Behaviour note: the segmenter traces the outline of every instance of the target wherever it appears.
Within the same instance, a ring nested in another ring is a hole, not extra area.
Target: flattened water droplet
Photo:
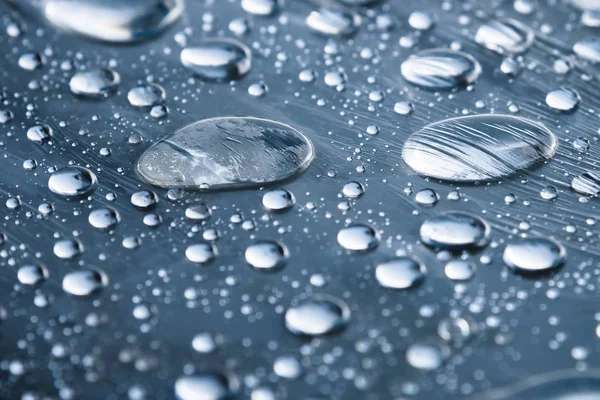
[[[378,246],[380,241],[380,235],[374,228],[369,225],[363,224],[352,224],[347,227],[340,229],[337,235],[337,241],[339,245],[348,250],[355,251],[364,251],[371,250]]]
[[[474,264],[468,261],[464,260],[452,260],[447,263],[444,270],[447,277],[454,281],[466,281],[472,279],[475,273],[476,269]]]
[[[315,295],[295,306],[289,307],[285,314],[285,324],[287,329],[291,332],[297,335],[314,336],[319,336],[329,334],[343,329],[349,321],[351,313],[347,304],[340,299],[327,295]]]
[[[73,33],[97,40],[122,43],[148,39],[162,32],[180,16],[184,7],[184,0],[130,0],[126,1],[116,0],[48,0],[45,4],[44,13],[45,17],[58,28]]]
[[[588,39],[583,39],[575,43],[573,47],[573,51],[581,58],[594,63],[600,63],[600,39],[596,38],[586,38]]]
[[[518,54],[524,52],[530,47],[534,40],[534,32],[527,26],[514,19],[506,18],[491,21],[480,26],[475,35],[475,42],[488,49],[500,54]]]
[[[146,84],[148,85],[139,86],[134,88],[129,91],[127,97],[129,102],[132,106],[139,107],[150,107],[158,104],[165,100],[166,94],[164,90],[161,86],[154,84]]]
[[[478,61],[469,54],[462,52],[442,48],[421,51],[411,56],[401,64],[401,74],[408,81],[414,84],[425,88],[434,89],[450,89],[470,84],[476,81],[481,73],[481,67]]]
[[[47,125],[42,124],[38,125],[31,126],[27,131],[27,138],[33,142],[42,143],[47,143],[52,138],[53,132],[52,128]]]
[[[422,31],[431,29],[435,24],[437,20],[436,15],[430,12],[426,11],[415,11],[410,14],[408,21],[411,27],[417,30],[422,30]]]
[[[489,242],[491,233],[491,228],[483,219],[476,215],[467,212],[455,211],[445,213],[435,216],[424,221],[420,228],[420,235],[422,242],[428,246],[435,248],[453,251],[458,251],[472,247],[484,247]]]
[[[409,346],[406,352],[406,360],[412,367],[423,370],[434,370],[440,368],[449,354],[449,349],[441,343],[414,343]]]
[[[426,207],[432,207],[437,204],[439,199],[439,195],[434,190],[430,189],[422,189],[417,192],[415,196],[415,201],[420,205]]]
[[[300,362],[296,357],[290,355],[278,356],[273,365],[273,371],[279,376],[283,378],[290,379],[295,379],[299,378],[302,374],[303,370],[302,366]]]
[[[438,325],[438,333],[441,338],[456,345],[460,345],[471,339],[477,330],[477,323],[469,317],[449,317],[451,318],[446,318],[440,321]]]
[[[91,211],[88,217],[89,222],[94,228],[102,230],[111,230],[117,225],[120,220],[120,216],[118,212],[112,208],[108,207],[100,208]]]
[[[236,189],[244,187],[255,187],[287,179],[305,170],[313,159],[313,145],[303,134],[288,126],[274,121],[254,118],[216,118],[201,121],[180,129],[172,136],[160,141],[148,149],[138,160],[137,169],[141,176],[151,184],[167,188],[171,187],[213,189]]]
[[[245,258],[248,264],[249,264],[256,269],[266,271],[272,271],[277,270],[284,266],[287,259],[289,257],[289,253],[286,247],[280,243],[272,241],[259,241],[247,247],[245,251]]]
[[[550,158],[556,153],[558,141],[555,135],[541,123],[514,116],[487,114],[483,115],[452,118],[429,125],[413,134],[404,144],[402,155],[405,162],[416,172],[423,175],[444,180],[468,182],[484,181],[506,176]]]
[[[104,272],[98,269],[87,268],[84,269],[68,272],[65,276],[62,283],[63,290],[67,293],[76,296],[88,296],[101,290],[108,285],[108,277]]]
[[[137,208],[144,210],[150,209],[156,205],[159,200],[156,194],[151,191],[144,190],[133,193],[130,199],[131,204]]]
[[[503,260],[506,265],[514,271],[527,274],[550,271],[562,266],[566,257],[566,250],[561,244],[553,240],[545,238],[525,238],[507,245],[503,254]]]
[[[75,258],[80,255],[83,251],[83,245],[78,240],[74,239],[66,239],[58,241],[54,244],[53,251],[56,256],[61,259],[70,260]]]
[[[202,79],[220,81],[239,79],[250,70],[252,62],[251,52],[248,47],[235,39],[219,38],[207,39],[195,46],[183,49],[180,55],[180,59],[183,65],[189,69]]]
[[[48,188],[53,192],[59,195],[69,197],[77,197],[86,195],[95,189],[97,179],[94,173],[88,169],[80,166],[68,166],[58,170],[51,175],[48,181]]]
[[[177,379],[174,387],[175,395],[178,400],[231,400],[237,390],[237,385],[236,380],[218,372],[206,371],[188,376],[183,376]]]
[[[333,36],[350,36],[356,32],[361,22],[360,16],[352,11],[346,11],[334,9],[329,9],[321,8],[320,10],[312,11],[306,19],[307,26],[313,31],[324,35]]]
[[[47,279],[49,275],[48,270],[44,266],[40,265],[25,265],[20,267],[17,273],[17,276],[20,283],[26,285],[38,285],[42,283]]]
[[[243,9],[247,12],[251,14],[264,16],[268,16],[273,15],[278,12],[280,7],[279,0],[241,0],[241,5]]]
[[[408,289],[419,285],[425,278],[427,271],[424,265],[417,259],[412,257],[404,256],[378,264],[376,268],[375,275],[378,282],[383,287],[395,289]]]
[[[353,181],[351,181],[347,183],[343,186],[342,193],[345,197],[352,198],[358,198],[362,196],[364,194],[365,190],[363,185],[359,182]]]
[[[561,88],[550,91],[547,95],[545,100],[547,105],[552,108],[559,111],[569,112],[575,110],[579,105],[581,98],[579,94],[576,90],[569,88],[565,87],[561,87]]]
[[[206,243],[196,243],[198,244],[193,244],[187,247],[185,254],[188,259],[189,260],[195,263],[203,264],[207,264],[214,260],[216,254],[216,250],[212,244]]]
[[[25,70],[32,71],[40,68],[45,64],[45,60],[44,56],[38,53],[33,52],[29,53],[26,53],[19,57],[18,64],[21,68]]]
[[[600,0],[570,0],[571,4],[575,5],[574,6],[583,10],[600,10]]]
[[[600,171],[589,171],[581,174],[573,178],[571,182],[571,188],[575,191],[582,194],[593,196],[598,196],[600,193]]]
[[[200,204],[193,205],[188,207],[185,212],[185,216],[190,219],[193,220],[203,221],[208,219],[212,214],[211,209],[204,203],[198,203]]]
[[[267,210],[274,211],[283,211],[288,209],[292,207],[295,203],[295,199],[292,193],[284,189],[274,189],[269,191],[264,194],[262,200],[262,204]]]
[[[74,74],[69,83],[70,89],[72,93],[78,96],[98,99],[101,98],[107,97],[117,89],[120,83],[120,75],[115,71],[105,68],[100,68],[98,69],[78,72]]]

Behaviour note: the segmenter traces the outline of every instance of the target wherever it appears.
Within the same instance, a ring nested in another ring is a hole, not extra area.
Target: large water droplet
[[[413,134],[405,143],[402,153],[403,160],[419,174],[444,180],[470,182],[490,180],[511,174],[540,162],[551,158],[557,150],[558,141],[554,134],[541,123],[514,116],[488,114],[454,118],[431,124]]]
[[[340,299],[327,295],[315,295],[295,306],[289,307],[285,314],[285,324],[288,330],[293,333],[298,335],[317,336],[328,334],[343,329],[347,324],[350,318],[350,310],[347,304]]]
[[[420,228],[420,236],[423,243],[433,248],[457,251],[472,247],[483,247],[489,242],[491,233],[491,228],[483,219],[476,215],[467,212],[455,211],[445,213],[435,216],[424,221]]]
[[[203,264],[207,264],[211,262],[215,258],[216,254],[216,250],[212,244],[206,243],[196,243],[198,244],[193,244],[187,247],[185,254],[188,259],[189,260],[195,263]]]
[[[249,48],[237,40],[224,38],[216,38],[214,39],[208,39],[197,45],[183,49],[180,55],[180,59],[183,65],[192,71],[199,77],[203,79],[220,81],[237,79],[249,72],[252,62],[251,52]]]
[[[117,225],[120,220],[120,216],[118,212],[114,209],[109,207],[104,207],[93,210],[89,213],[88,220],[90,225],[97,229],[104,230],[111,230]]]
[[[184,7],[184,0],[130,0],[126,1],[118,0],[48,0],[45,5],[44,12],[46,18],[60,29],[87,37],[92,39],[111,42],[129,42],[147,39],[160,33],[180,16]]]
[[[401,64],[401,74],[408,81],[414,84],[425,88],[434,89],[450,89],[470,84],[477,80],[481,72],[481,67],[478,61],[469,54],[462,52],[442,48],[438,49],[425,50],[411,56]]]
[[[40,265],[25,265],[20,267],[17,273],[17,276],[20,283],[26,285],[38,285],[42,283],[47,279],[49,275],[48,270],[44,266]]]
[[[94,173],[88,169],[80,166],[68,166],[58,170],[51,175],[48,181],[48,186],[51,191],[59,195],[69,197],[77,197],[86,195],[96,188],[97,179]]]
[[[404,256],[378,264],[376,268],[375,275],[377,280],[381,286],[394,289],[406,289],[414,287],[423,281],[427,273],[425,266],[418,260],[412,257]]]
[[[50,126],[43,124],[35,125],[27,129],[27,138],[34,142],[41,143],[45,143],[49,142],[53,135],[53,131]]]
[[[283,211],[288,209],[292,207],[295,203],[295,199],[292,193],[284,189],[274,189],[267,192],[263,195],[262,202],[262,206],[271,211]]]
[[[339,245],[348,250],[357,251],[364,251],[373,249],[379,245],[380,237],[378,232],[371,226],[364,224],[352,224],[347,227],[340,229],[337,235],[337,241]]]
[[[571,188],[575,191],[582,194],[593,196],[598,196],[600,193],[600,171],[589,171],[581,174],[573,178],[571,182]]]
[[[259,241],[247,247],[245,251],[245,258],[248,263],[249,264],[256,269],[266,271],[273,271],[279,269],[284,266],[289,254],[287,248],[282,244],[272,241]]]
[[[104,272],[98,269],[88,268],[84,269],[68,272],[63,279],[62,286],[65,292],[75,296],[88,296],[101,290],[108,285],[108,277]]]
[[[148,85],[139,86],[134,88],[129,91],[127,97],[129,102],[132,106],[139,107],[150,107],[156,105],[160,103],[164,100],[166,96],[165,91],[161,86],[154,84],[146,84]]]
[[[543,272],[555,269],[563,265],[566,255],[566,250],[561,244],[553,240],[545,238],[525,238],[507,245],[503,254],[503,262],[510,268],[516,272],[525,273],[532,273]]]
[[[288,126],[274,121],[254,118],[216,118],[201,121],[180,129],[172,136],[160,141],[148,149],[140,158],[137,164],[137,169],[142,177],[151,184],[163,187],[173,187],[211,189],[235,189],[245,187],[256,187],[290,178],[306,169],[313,159],[313,145],[303,134]]]
[[[600,0],[570,0],[570,1],[574,6],[579,8],[583,10],[600,10]]]
[[[178,400],[231,400],[237,390],[237,385],[236,380],[218,372],[207,371],[188,376],[183,376],[177,379],[174,388],[175,394]]]
[[[578,92],[573,89],[565,87],[561,87],[561,88],[550,91],[546,96],[546,104],[550,107],[556,110],[560,111],[569,112],[575,110],[579,105],[581,98]]]
[[[333,36],[349,36],[355,33],[361,21],[359,15],[351,11],[345,11],[334,9],[328,9],[322,8],[316,11],[312,11],[306,19],[307,26],[313,31],[324,35]]]
[[[600,63],[600,39],[596,38],[586,38],[588,39],[583,39],[575,43],[573,47],[573,51],[580,57],[593,63]]]
[[[241,5],[243,9],[247,12],[251,14],[264,16],[268,16],[273,15],[279,11],[280,5],[280,0],[241,0]]]
[[[115,91],[120,83],[120,75],[115,71],[105,68],[101,68],[97,69],[78,72],[74,74],[69,83],[71,92],[77,96],[93,98],[103,98],[108,96]]]
[[[83,251],[83,245],[76,239],[64,239],[60,240],[54,244],[53,249],[54,254],[59,258],[67,260],[71,260],[75,258],[80,255]]]
[[[527,50],[533,42],[534,38],[534,32],[527,26],[513,19],[500,19],[491,21],[480,26],[475,35],[475,41],[488,49],[500,54],[518,54]]]
[[[423,370],[434,370],[440,367],[448,356],[449,354],[449,350],[447,346],[441,343],[414,343],[409,346],[406,352],[406,360],[412,367]]]

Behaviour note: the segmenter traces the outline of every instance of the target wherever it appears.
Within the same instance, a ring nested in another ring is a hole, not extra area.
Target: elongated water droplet
[[[434,370],[440,368],[449,354],[448,346],[441,343],[414,343],[409,346],[406,352],[406,360],[412,367],[423,370]]]
[[[247,12],[251,14],[264,16],[268,16],[273,15],[279,11],[280,5],[280,0],[241,0],[241,5],[243,9]]]
[[[201,43],[195,46],[183,49],[180,55],[180,59],[183,65],[189,69],[202,79],[220,81],[238,79],[249,72],[252,62],[250,49],[240,42],[234,39],[220,38],[213,39],[207,39]]]
[[[474,264],[468,261],[464,260],[452,260],[446,264],[444,269],[446,276],[450,279],[454,281],[465,281],[469,280],[474,276],[476,268]]]
[[[172,136],[162,140],[148,149],[138,160],[137,169],[142,177],[151,184],[167,188],[172,187],[212,189],[235,189],[243,187],[255,187],[284,180],[298,174],[308,167],[313,157],[313,145],[303,134],[288,126],[274,121],[252,118],[216,118],[197,122],[179,130]]]
[[[547,105],[552,108],[559,111],[569,112],[575,110],[579,105],[581,98],[578,92],[573,89],[565,87],[561,87],[561,88],[550,91],[547,95],[545,100]]]
[[[77,72],[71,79],[69,84],[71,92],[77,96],[93,98],[102,98],[107,97],[115,91],[120,83],[120,75],[115,71],[105,68],[101,68],[92,70]]]
[[[228,400],[232,399],[237,389],[238,384],[236,379],[227,376],[218,372],[206,371],[188,376],[183,376],[177,379],[174,387],[175,395],[178,400]]]
[[[503,254],[503,262],[510,268],[516,272],[523,273],[533,273],[544,272],[555,269],[563,265],[566,255],[566,250],[561,244],[553,240],[545,238],[525,238],[507,245]]]
[[[25,265],[20,267],[17,273],[17,276],[20,283],[26,285],[38,285],[44,282],[48,278],[49,274],[48,270],[44,266],[40,265]]]
[[[593,196],[598,196],[600,193],[600,171],[589,171],[581,174],[573,178],[571,182],[571,188],[575,191],[582,194]]]
[[[383,287],[395,289],[406,289],[414,287],[420,284],[425,278],[427,271],[424,265],[417,259],[412,257],[404,256],[378,264],[376,268],[375,275],[378,282]]]
[[[247,247],[245,251],[245,258],[248,264],[257,270],[268,271],[274,271],[279,269],[284,266],[286,261],[289,256],[289,253],[287,249],[283,244],[273,241],[259,241]]]
[[[575,43],[573,47],[573,51],[581,58],[594,63],[600,63],[600,38],[586,38],[588,39],[583,39]]]
[[[344,328],[347,324],[350,318],[350,310],[347,304],[341,300],[328,295],[315,295],[295,306],[289,307],[285,314],[285,324],[288,330],[296,335],[317,336],[324,335],[338,331]]]
[[[558,141],[554,134],[541,123],[518,117],[489,114],[454,118],[431,124],[413,134],[405,143],[402,153],[403,160],[417,173],[442,180],[472,182],[489,180],[506,176],[550,158],[556,153]]]
[[[292,207],[295,203],[295,199],[292,193],[284,189],[274,189],[269,191],[264,194],[262,200],[262,204],[267,210],[274,211],[284,211]]]
[[[507,18],[491,21],[480,26],[475,35],[475,42],[483,46],[488,49],[500,54],[518,54],[527,50],[533,42],[534,38],[534,32],[527,26],[516,20]]]
[[[208,243],[199,243],[188,246],[185,252],[186,257],[191,261],[195,263],[203,264],[207,264],[214,260],[216,254],[216,250],[214,246]]]
[[[484,247],[490,241],[491,229],[487,223],[477,215],[466,212],[458,211],[453,211],[435,216],[424,221],[420,228],[420,236],[423,243],[434,248],[454,251],[458,251],[472,247]]]
[[[77,197],[86,195],[95,189],[97,179],[94,173],[88,169],[80,166],[68,166],[58,170],[51,175],[48,181],[48,188],[53,192],[59,195],[67,197]]]
[[[102,230],[111,230],[117,225],[120,220],[120,216],[118,212],[112,208],[107,207],[96,209],[90,212],[88,219],[89,222],[94,228]]]
[[[50,141],[54,132],[50,126],[43,124],[39,125],[35,125],[31,127],[27,130],[27,138],[32,141],[38,143],[46,143]]]
[[[154,84],[146,84],[148,85],[139,86],[134,88],[129,91],[127,97],[129,102],[132,106],[139,107],[150,107],[158,104],[165,100],[166,94],[164,90],[161,86]]]
[[[54,254],[59,258],[67,260],[71,260],[79,256],[83,251],[83,244],[76,239],[64,239],[60,240],[54,244],[53,249]]]
[[[414,84],[425,88],[434,89],[450,89],[470,84],[476,81],[481,73],[481,67],[478,61],[469,54],[462,52],[442,48],[438,49],[425,50],[411,56],[401,64],[401,72],[403,77],[408,81]]]
[[[374,228],[369,225],[363,224],[352,224],[347,227],[340,229],[337,235],[337,241],[339,245],[348,250],[355,251],[364,251],[373,249],[379,245],[380,237],[378,232]]]
[[[329,36],[350,36],[356,32],[361,21],[359,15],[351,11],[345,11],[333,9],[328,9],[322,8],[316,11],[312,11],[306,19],[306,24],[312,31]]]
[[[98,269],[86,268],[67,273],[64,278],[62,284],[63,290],[67,293],[76,296],[88,296],[101,290],[108,285],[108,277],[104,272]]]

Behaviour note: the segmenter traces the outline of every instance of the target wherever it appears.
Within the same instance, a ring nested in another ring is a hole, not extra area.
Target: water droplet
[[[266,84],[262,83],[252,83],[248,88],[248,92],[251,96],[256,97],[261,97],[265,96],[268,92],[268,88]]]
[[[180,16],[184,7],[184,0],[132,0],[124,2],[117,0],[48,0],[45,4],[44,13],[46,18],[59,29],[97,40],[122,43],[148,39],[162,32]]]
[[[597,9],[584,11],[581,16],[581,23],[585,26],[591,28],[600,28],[600,8]]]
[[[450,89],[467,85],[475,82],[481,73],[481,67],[478,61],[468,54],[463,52],[440,48],[421,51],[411,56],[401,64],[401,74],[408,81],[418,86],[430,89]]]
[[[131,204],[137,208],[144,210],[150,209],[156,205],[159,200],[156,194],[151,191],[144,190],[133,193],[130,199]]]
[[[575,43],[573,47],[573,51],[581,58],[594,63],[600,63],[600,39],[596,38],[586,38],[588,39],[583,39]]]
[[[328,295],[315,295],[295,306],[289,307],[285,314],[285,324],[287,329],[291,332],[297,335],[314,336],[319,336],[329,334],[343,329],[349,321],[351,313],[347,304],[341,300]]]
[[[406,360],[412,367],[423,370],[434,370],[440,368],[449,354],[449,349],[442,344],[432,343],[414,343],[409,346],[406,352]]]
[[[245,258],[248,264],[254,268],[263,271],[274,271],[283,267],[289,255],[287,248],[283,244],[273,241],[259,241],[247,247],[245,251]]]
[[[553,240],[545,238],[525,238],[507,245],[503,254],[503,260],[505,264],[515,272],[524,273],[532,273],[543,272],[553,270],[563,265],[566,257],[566,250],[561,244]]]
[[[378,282],[383,287],[395,289],[407,289],[412,288],[420,284],[425,278],[427,271],[424,265],[418,259],[411,257],[406,256],[399,257],[389,261],[383,262],[377,265],[375,275]]]
[[[161,86],[154,84],[147,84],[145,85],[136,87],[131,89],[128,93],[127,98],[129,102],[132,106],[139,107],[150,107],[158,104],[165,100],[166,94],[164,90]]]
[[[477,324],[469,317],[449,317],[451,318],[446,318],[440,321],[438,325],[438,335],[444,340],[460,346],[471,339],[477,330]]]
[[[193,72],[199,77],[206,80],[212,80],[221,81],[238,79],[249,72],[252,62],[251,52],[249,48],[235,39],[219,38],[205,40],[196,46],[184,48],[179,56],[182,64]]]
[[[502,55],[507,54],[518,54],[524,52],[530,47],[534,40],[534,32],[527,26],[513,19],[508,18],[491,21],[480,26],[475,35],[475,42],[490,50]]]
[[[227,400],[232,399],[235,394],[238,385],[236,379],[227,376],[218,372],[206,371],[194,375],[186,376],[182,376],[175,381],[174,391],[178,400]]]
[[[415,29],[423,31],[431,29],[435,25],[437,18],[433,13],[426,11],[415,11],[410,14],[408,21],[410,26]]]
[[[88,296],[101,290],[108,285],[108,277],[104,272],[98,269],[87,268],[69,272],[65,276],[62,283],[63,290],[67,293],[76,296]]]
[[[454,281],[466,281],[470,280],[474,276],[476,269],[475,265],[469,261],[463,260],[452,260],[447,263],[444,270],[447,277]]]
[[[36,70],[41,68],[44,64],[45,60],[44,56],[38,53],[33,52],[31,53],[26,53],[19,57],[18,64],[22,69],[30,71]]]
[[[203,354],[208,354],[214,352],[218,347],[221,341],[221,337],[210,332],[203,332],[195,335],[192,341],[192,346],[194,349],[196,351]]]
[[[365,190],[364,186],[359,182],[353,181],[349,181],[351,182],[346,183],[342,189],[342,193],[345,197],[352,198],[358,198],[362,196],[364,194]]]
[[[120,83],[120,75],[115,71],[105,68],[92,69],[94,70],[77,72],[71,79],[69,83],[70,89],[73,94],[78,96],[97,99],[107,97],[116,91]]]
[[[337,235],[337,241],[339,245],[348,250],[355,251],[364,251],[371,250],[378,246],[380,241],[380,236],[378,232],[376,232],[374,228],[365,224],[352,224],[347,227],[340,229]]]
[[[316,11],[312,11],[306,19],[306,24],[311,30],[320,34],[331,36],[351,36],[356,32],[361,22],[360,17],[355,12],[333,9],[328,9],[322,8]]]
[[[245,187],[254,187],[287,179],[301,172],[308,167],[314,155],[312,143],[301,133],[291,127],[273,121],[253,118],[216,118],[201,121],[180,129],[172,136],[162,140],[151,147],[141,156],[137,164],[137,168],[142,177],[151,184],[163,187],[172,187],[214,189],[235,189]]]
[[[514,116],[487,114],[483,115],[454,118],[431,124],[413,134],[404,145],[402,156],[405,162],[417,173],[442,180],[472,182],[489,180],[509,175],[540,162],[551,158],[557,150],[558,141],[555,135],[541,123]]]
[[[38,285],[42,283],[47,279],[49,275],[48,270],[44,266],[40,265],[25,265],[20,267],[17,273],[17,276],[20,283],[26,285]]]
[[[62,259],[71,260],[75,258],[80,255],[83,251],[83,246],[78,240],[74,239],[66,239],[58,241],[54,244],[53,251],[56,256]]]
[[[400,115],[407,115],[411,114],[414,110],[414,104],[408,101],[400,101],[395,103],[394,108],[394,112]]]
[[[557,188],[553,186],[545,186],[540,192],[540,196],[545,200],[553,200],[557,198],[559,193],[558,192]]]
[[[243,9],[247,12],[251,14],[263,16],[269,16],[273,15],[278,12],[280,7],[279,0],[241,0],[241,5]]]
[[[102,230],[111,230],[117,225],[120,220],[120,216],[118,212],[112,208],[108,207],[103,207],[91,211],[88,217],[88,221],[94,228]]]
[[[297,358],[288,354],[283,356],[279,356],[275,361],[273,367],[273,371],[279,376],[283,378],[290,379],[296,379],[300,377],[303,371],[302,366]]]
[[[191,220],[202,221],[207,220],[212,214],[211,209],[204,203],[198,203],[200,204],[193,205],[188,207],[185,212],[185,216]]]
[[[46,143],[50,141],[52,137],[53,133],[52,128],[47,125],[41,124],[30,127],[27,131],[27,138],[33,142],[42,143]]]
[[[581,98],[578,92],[573,89],[565,87],[561,87],[561,88],[551,91],[547,94],[546,99],[546,104],[550,107],[556,110],[560,111],[569,112],[575,110],[579,105]]]
[[[417,192],[415,196],[415,201],[420,205],[426,207],[431,207],[437,204],[439,199],[439,195],[434,190],[430,189],[422,189]]]
[[[284,211],[292,207],[295,203],[295,199],[292,193],[284,189],[274,189],[267,192],[263,195],[262,202],[263,207],[271,211]]]
[[[203,264],[207,264],[214,260],[216,254],[216,250],[214,246],[208,243],[196,243],[198,244],[193,244],[187,247],[185,254],[189,261],[196,263]]]
[[[484,247],[490,241],[491,229],[487,223],[477,215],[465,212],[457,211],[452,211],[432,217],[426,220],[420,227],[420,236],[423,243],[430,247],[454,251],[458,251],[472,247]]]
[[[53,192],[59,195],[69,197],[78,197],[87,195],[94,190],[97,183],[97,179],[94,173],[88,169],[80,166],[68,166],[58,170],[51,175],[48,181],[48,188]]]

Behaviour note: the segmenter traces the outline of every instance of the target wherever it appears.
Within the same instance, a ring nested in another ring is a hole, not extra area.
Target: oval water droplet
[[[90,225],[97,229],[104,230],[111,230],[117,225],[120,220],[120,216],[118,212],[114,209],[109,207],[104,207],[93,210],[89,213],[88,220]]]
[[[83,251],[83,245],[76,239],[64,239],[55,243],[53,247],[53,251],[55,255],[59,258],[67,260],[71,260],[75,258],[80,255]]]
[[[330,9],[322,8],[316,11],[312,11],[306,19],[307,26],[313,31],[317,33],[329,36],[350,36],[356,32],[361,22],[360,17],[355,12],[335,9]]]
[[[447,346],[441,343],[414,343],[409,346],[406,352],[406,361],[413,367],[419,369],[428,371],[440,368],[449,354],[449,350]]]
[[[77,72],[70,80],[69,84],[71,92],[75,95],[83,97],[100,99],[107,97],[111,94],[116,91],[120,83],[120,75],[115,71],[105,68],[92,69],[94,70]]]
[[[74,296],[89,296],[105,288],[108,284],[108,277],[104,272],[98,269],[88,268],[84,269],[68,272],[63,279],[62,286],[65,292]]]
[[[600,171],[589,171],[581,174],[573,178],[571,182],[571,188],[575,191],[582,194],[593,196],[598,196],[600,193]]]
[[[38,285],[44,282],[48,278],[49,274],[48,270],[44,266],[40,265],[25,265],[20,267],[17,273],[17,276],[20,283],[26,285]]]
[[[314,152],[312,144],[303,134],[288,126],[274,121],[254,118],[235,118],[231,117],[203,120],[178,130],[174,135],[160,141],[148,149],[138,160],[137,169],[141,176],[151,184],[167,188],[171,187],[211,189],[236,189],[246,187],[255,187],[288,179],[306,169],[312,160]]]
[[[342,193],[345,197],[352,198],[358,198],[362,196],[364,194],[365,190],[364,186],[359,182],[354,181],[350,181],[344,185],[342,189]]]
[[[47,19],[59,29],[96,40],[121,43],[145,40],[162,32],[180,16],[184,7],[184,0],[132,0],[124,1],[116,0],[49,0],[45,3],[44,14]]]
[[[378,264],[375,271],[375,275],[378,282],[383,287],[395,289],[407,289],[412,288],[420,284],[425,278],[427,271],[425,267],[418,259],[407,256],[403,256]]]
[[[145,85],[136,87],[131,89],[128,93],[127,98],[129,102],[132,106],[139,107],[150,107],[158,104],[165,100],[166,96],[165,90],[161,86],[154,84],[147,84]]]
[[[491,229],[487,222],[478,216],[467,212],[457,211],[452,211],[435,216],[424,221],[420,228],[419,234],[423,243],[433,248],[454,251],[458,251],[473,247],[477,248],[484,247],[490,241]]]
[[[252,62],[251,52],[248,47],[235,39],[219,38],[207,39],[198,45],[184,48],[180,55],[180,59],[183,65],[189,69],[202,79],[219,81],[239,79],[250,70]]]
[[[189,260],[195,263],[203,264],[207,264],[214,260],[216,254],[216,250],[214,246],[208,243],[196,243],[198,244],[193,244],[187,247],[185,254],[188,259]]]
[[[450,89],[470,84],[476,81],[481,73],[481,67],[478,61],[469,54],[462,52],[442,48],[421,51],[411,56],[401,64],[401,74],[408,81],[420,87],[431,89]]]
[[[472,182],[490,180],[513,174],[520,170],[549,159],[556,153],[558,141],[555,135],[541,123],[514,116],[488,114],[453,118],[431,124],[413,134],[405,143],[402,152],[403,160],[417,173],[442,180]]]
[[[295,203],[295,199],[292,193],[284,189],[274,189],[267,192],[263,195],[262,202],[263,207],[271,211],[284,211],[292,207]]]
[[[289,253],[287,249],[283,244],[273,241],[259,241],[247,247],[245,251],[245,258],[248,264],[252,266],[253,268],[264,271],[272,271],[277,270],[284,266],[286,261],[289,256]]]
[[[53,135],[53,131],[51,127],[47,125],[43,124],[38,124],[40,125],[35,125],[27,129],[27,138],[31,141],[39,143],[46,143],[50,141]]]
[[[77,197],[86,195],[95,189],[97,181],[96,175],[87,168],[79,166],[68,166],[58,170],[51,175],[48,181],[48,188],[53,192],[59,195],[67,197]]]
[[[474,264],[468,261],[464,260],[452,260],[447,263],[444,270],[447,277],[454,281],[466,281],[472,279],[475,273],[476,269]]]
[[[566,257],[566,250],[561,244],[553,240],[546,238],[525,238],[507,245],[503,254],[503,260],[506,265],[514,271],[527,274],[544,272],[556,269],[563,265]]]
[[[243,9],[247,12],[251,14],[263,16],[269,16],[273,15],[279,11],[280,5],[280,0],[241,0],[241,5]]]
[[[178,400],[231,400],[237,390],[237,385],[236,380],[218,372],[210,371],[205,371],[193,375],[179,377],[175,383],[174,389],[175,395]]]
[[[533,42],[535,37],[533,30],[527,26],[514,19],[507,18],[490,21],[480,26],[475,35],[475,42],[490,50],[502,55],[507,54],[518,54],[527,50]]]
[[[329,334],[343,329],[349,321],[351,313],[347,304],[340,299],[327,295],[315,295],[295,306],[289,307],[285,314],[285,324],[287,329],[291,332],[297,335],[312,336],[319,336]]]
[[[130,199],[131,204],[135,207],[144,210],[148,210],[152,208],[157,204],[159,200],[157,196],[153,191],[143,190],[133,193]]]
[[[600,38],[586,38],[588,39],[583,39],[575,43],[573,47],[573,51],[581,58],[594,63],[600,63]]]
[[[379,245],[380,239],[380,235],[374,228],[369,225],[363,224],[352,224],[347,227],[340,229],[337,235],[337,241],[339,245],[348,250],[355,251],[365,251],[373,249]]]
[[[581,98],[579,94],[576,90],[566,87],[562,87],[551,91],[546,95],[546,104],[550,107],[556,110],[565,112],[569,112],[575,110],[579,105]]]

